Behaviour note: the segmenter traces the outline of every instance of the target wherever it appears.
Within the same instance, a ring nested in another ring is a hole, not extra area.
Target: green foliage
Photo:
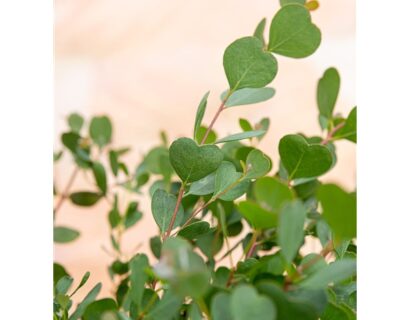
[[[298,58],[306,57],[314,53],[320,45],[321,39],[321,33],[317,26],[312,23],[309,11],[303,6],[296,4],[290,4],[281,8],[272,20],[270,28],[268,50],[275,53],[289,57]]]
[[[172,141],[161,131],[159,144],[146,151],[138,164],[127,164],[124,156],[131,148],[112,146],[113,127],[108,115],[85,119],[75,112],[67,117],[67,130],[61,136],[62,145],[54,155],[55,166],[62,156],[70,157],[75,168],[66,186],[54,185],[54,242],[68,244],[82,236],[74,227],[60,225],[59,210],[66,200],[85,209],[96,204],[102,199],[110,206],[103,216],[109,228],[106,241],[111,246],[102,248],[113,258],[106,266],[112,282],[112,295],[97,299],[102,284],[95,284],[90,292],[81,292],[90,278],[88,271],[77,283],[62,265],[54,262],[53,293],[53,320],[135,320],[207,319],[220,320],[265,319],[282,320],[356,319],[356,193],[333,184],[323,184],[320,177],[336,166],[339,140],[356,141],[356,106],[346,117],[334,111],[340,87],[340,76],[335,68],[328,68],[317,84],[317,103],[322,135],[287,134],[281,138],[278,146],[269,146],[266,152],[279,148],[280,162],[274,164],[258,144],[269,134],[270,121],[267,117],[255,122],[242,118],[238,122],[243,131],[218,139],[216,129],[219,115],[234,106],[252,105],[273,98],[276,90],[267,86],[276,76],[279,67],[273,53],[300,59],[313,54],[320,44],[321,33],[313,23],[309,11],[317,8],[317,1],[280,0],[281,7],[271,21],[268,44],[264,38],[266,18],[259,23],[252,37],[241,38],[228,45],[223,56],[223,66],[230,88],[221,95],[222,103],[209,126],[203,123],[209,95],[209,90],[199,102],[193,127],[193,139],[182,137]],[[139,232],[139,224],[148,195],[151,199],[151,208],[144,218],[156,222],[159,228],[149,239],[142,239],[130,244],[124,233]],[[78,175],[86,176],[90,187],[73,191],[72,185]],[[313,238],[323,247],[314,252],[299,249]],[[149,259],[140,249],[140,244],[149,245],[150,249]],[[73,305],[73,297],[77,300],[77,290],[85,297],[78,305]]]
[[[226,48],[223,58],[223,63],[227,79],[230,86],[230,93],[243,88],[262,88],[270,83],[275,78],[277,71],[277,61],[272,55],[265,51],[264,51],[262,42],[258,39],[254,37],[245,37],[235,41]]]

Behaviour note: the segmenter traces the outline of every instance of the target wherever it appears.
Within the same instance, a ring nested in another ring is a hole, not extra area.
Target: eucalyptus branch
[[[79,171],[79,167],[75,167],[75,168],[72,173],[66,186],[63,191],[59,200],[54,209],[54,216],[61,207],[65,200],[68,196],[69,191],[71,187],[74,182],[77,175]]]
[[[177,199],[177,201],[172,217],[168,228],[163,238],[163,240],[166,240],[169,236],[173,228],[179,208],[181,204],[182,199],[184,192],[185,185],[183,182],[180,188]]]
[[[204,135],[200,143],[201,145],[204,144],[214,125],[220,114],[225,108],[225,104],[227,100],[231,94],[230,90],[227,95],[222,102],[213,118]]]
[[[329,131],[327,136],[321,143],[322,145],[326,145],[328,143],[332,140],[334,134],[343,127],[344,127],[345,123],[346,122],[342,122],[337,125],[331,130]]]

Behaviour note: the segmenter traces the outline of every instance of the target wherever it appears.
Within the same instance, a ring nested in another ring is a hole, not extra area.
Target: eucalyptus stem
[[[184,192],[185,185],[183,182],[180,188],[177,199],[177,202],[171,219],[170,223],[166,232],[163,238],[163,241],[165,241],[169,236],[173,228],[176,218],[178,211],[182,201],[182,199]]]
[[[327,136],[321,143],[322,145],[326,145],[328,143],[332,140],[334,134],[345,125],[345,122],[341,122],[332,129],[329,132]]]
[[[200,143],[201,145],[204,144],[214,125],[220,114],[225,108],[225,104],[227,100],[231,94],[231,92],[228,92],[227,96],[224,98],[222,102],[212,120],[205,133],[205,134]]]
[[[208,320],[211,320],[211,315],[207,306],[202,297],[201,298],[195,299],[201,311],[206,315]]]
[[[68,196],[68,193],[79,171],[79,167],[75,167],[74,171],[72,173],[66,186],[63,191],[59,200],[54,209],[54,214],[55,216],[57,212],[61,207],[65,200]]]

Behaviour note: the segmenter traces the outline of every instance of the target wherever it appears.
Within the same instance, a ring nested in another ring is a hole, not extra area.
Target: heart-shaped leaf
[[[254,288],[249,285],[240,285],[233,290],[230,301],[230,307],[232,315],[235,320],[247,320],[252,319],[265,320],[269,320],[276,319],[276,309],[270,299],[265,296],[259,295],[255,288]]]
[[[288,57],[301,58],[308,56],[315,52],[319,46],[321,41],[321,34],[319,29],[312,23],[310,13],[304,6],[297,4],[290,4],[281,8],[274,17],[271,24],[270,29],[268,50]]]
[[[220,292],[213,296],[211,304],[211,311],[212,319],[215,320],[234,320],[234,319],[230,310],[231,309],[226,306],[229,306],[230,302],[230,295],[224,292]]]
[[[328,148],[322,145],[316,144],[308,144],[304,137],[297,135],[286,135],[280,140],[279,147],[279,151],[282,163],[288,173],[288,181],[297,178],[307,178],[319,176],[327,172],[331,168],[333,161],[332,155]]]
[[[82,116],[77,113],[73,113],[69,115],[67,119],[69,126],[72,132],[79,133],[80,133],[82,127],[84,123],[84,120]]]
[[[174,210],[176,206],[177,200],[176,196],[172,194],[168,194],[165,190],[161,189],[157,189],[154,194],[152,198],[151,207],[154,218],[161,231],[161,232],[165,232],[168,228],[173,215]],[[175,227],[180,224],[183,218],[184,212],[182,205],[180,205],[178,210],[174,224],[174,228]]]
[[[265,101],[273,97],[275,93],[275,89],[267,87],[262,88],[244,88],[236,91],[231,94],[225,103],[225,107],[230,107],[257,103]],[[226,97],[229,92],[229,89],[221,94],[221,101],[225,100]]]
[[[171,164],[182,181],[187,182],[191,182],[199,180],[216,170],[223,160],[223,153],[216,145],[208,145],[198,146],[192,139],[186,138],[180,138],[172,143],[169,151]]]
[[[262,88],[271,82],[277,74],[277,60],[269,53],[264,51],[262,42],[255,37],[245,37],[235,41],[226,48],[223,58],[223,63],[228,82],[230,86],[231,92],[243,88]]]
[[[259,150],[258,149],[254,149],[247,155],[246,162],[246,173],[245,177],[248,179],[253,179],[261,177],[268,173],[271,169],[272,167],[272,163],[269,157]]]

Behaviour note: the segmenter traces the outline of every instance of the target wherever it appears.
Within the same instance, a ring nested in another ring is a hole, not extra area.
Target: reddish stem
[[[330,141],[333,137],[334,134],[345,125],[345,122],[342,122],[337,125],[330,131],[329,132],[327,136],[321,143],[323,145],[325,145],[330,142]]]
[[[202,138],[201,145],[204,144],[207,138],[211,131],[213,126],[220,114],[224,109],[224,106],[226,101],[229,96],[229,93],[227,96],[222,102],[210,124],[205,133],[204,137]]]
[[[57,212],[61,207],[64,202],[64,200],[68,197],[68,193],[74,181],[79,170],[79,169],[77,166],[72,173],[66,186],[63,192],[62,193],[60,198],[54,209],[54,214],[58,213]]]
[[[181,203],[184,192],[184,184],[182,184],[178,194],[177,202],[172,216],[171,221],[165,235],[163,239],[164,240],[168,238],[173,228],[173,226],[175,222],[177,214],[178,211]]]

